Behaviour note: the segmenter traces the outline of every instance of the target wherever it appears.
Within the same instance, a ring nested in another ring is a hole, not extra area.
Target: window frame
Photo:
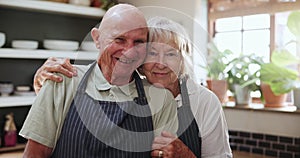
[[[270,14],[270,54],[271,56],[271,52],[275,49],[276,45],[275,41],[276,37],[275,30],[276,32],[275,25],[275,13],[288,11],[299,10],[300,10],[300,0],[296,0],[295,2],[281,2],[276,0],[260,1],[254,1],[251,3],[243,3],[243,1],[232,1],[228,2],[215,0],[209,0],[208,7],[208,30],[210,38],[209,40],[212,40],[215,35],[215,23],[216,19],[223,18],[233,17],[238,16],[244,16],[256,14]],[[222,8],[225,10],[218,10],[215,8]],[[240,11],[243,10],[242,12]]]

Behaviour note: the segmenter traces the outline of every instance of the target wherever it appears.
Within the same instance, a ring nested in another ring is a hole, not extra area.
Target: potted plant
[[[204,67],[208,72],[207,87],[216,94],[219,99],[221,103],[226,103],[228,100],[227,92],[228,88],[226,79],[227,75],[226,68],[229,62],[227,57],[233,53],[229,50],[226,50],[222,52],[218,49],[214,43],[208,43],[208,48],[210,51],[207,62],[207,66]]]
[[[290,31],[296,38],[297,39],[293,42],[296,43],[297,48],[297,52],[296,55],[299,59],[300,55],[300,12],[298,11],[294,11],[289,15],[287,25]],[[294,105],[296,105],[300,110],[300,86],[293,88]],[[298,63],[298,73],[300,73],[300,63]]]
[[[278,106],[284,106],[284,103],[286,98],[286,94],[290,92],[294,89],[300,86],[299,74],[298,71],[290,69],[287,66],[297,63],[300,63],[300,59],[293,55],[285,49],[276,49],[272,54],[270,63],[265,63],[261,65],[260,76],[262,92],[263,95],[265,100],[265,106],[277,107]],[[271,98],[267,97],[270,94],[264,92],[268,91],[268,85],[273,93],[272,95],[271,93]],[[278,98],[278,99],[279,103],[274,102],[277,98]],[[277,97],[281,97],[283,98],[279,98]]]
[[[250,95],[250,92],[259,90],[260,92],[260,87],[258,82],[259,78],[259,74],[260,66],[263,62],[262,58],[254,54],[247,55],[241,54],[240,56],[232,60],[228,65],[228,75],[227,79],[230,91],[233,92],[235,99],[236,105],[248,105],[250,104],[252,99]],[[248,84],[246,86],[245,82],[246,83],[248,82]],[[250,82],[247,81],[253,81],[255,82]]]
[[[298,56],[294,55],[284,48],[280,49],[276,49],[272,54],[271,59],[271,63],[263,64],[261,70],[261,81],[269,85],[272,91],[277,96],[281,94],[285,94],[293,90],[295,91],[299,90],[300,86],[300,82],[299,71],[288,68],[288,66],[295,65],[299,66],[300,62],[300,54],[298,50]],[[291,33],[295,35],[296,39],[295,41],[291,41],[286,44],[287,45],[291,43],[296,43],[299,51],[300,35],[300,11],[294,11],[289,15],[287,25]],[[266,101],[267,106],[280,106],[283,104],[268,103],[266,96],[264,96]],[[295,101],[300,97],[295,94]],[[298,104],[300,103],[295,103]]]

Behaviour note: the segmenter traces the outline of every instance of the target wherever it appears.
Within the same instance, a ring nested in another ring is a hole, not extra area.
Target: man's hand
[[[161,135],[162,136],[155,137],[155,138],[152,145],[153,152],[152,150],[151,155],[153,157],[158,157],[160,151],[162,151],[163,155],[161,156],[164,158],[196,158],[196,157],[190,149],[179,139],[174,135],[171,133],[164,131],[163,131]]]
[[[70,63],[70,59],[66,58],[59,58],[51,57],[47,59],[47,60],[36,72],[34,78],[34,88],[36,93],[38,93],[42,86],[44,81],[48,79],[53,81],[56,82],[62,82],[63,78],[54,74],[55,72],[60,73],[68,77],[76,76],[77,75],[77,71],[75,67]]]

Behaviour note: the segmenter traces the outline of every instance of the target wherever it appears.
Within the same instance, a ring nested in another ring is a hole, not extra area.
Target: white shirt
[[[215,94],[206,88],[195,83],[190,79],[188,79],[187,84],[188,94],[189,96],[191,109],[196,121],[199,128],[200,134],[202,141],[201,154],[203,158],[225,158],[232,157],[232,152],[230,148],[229,139],[228,129],[223,110],[221,105],[218,99]],[[178,107],[182,106],[182,99],[180,94],[174,99],[178,102]]]

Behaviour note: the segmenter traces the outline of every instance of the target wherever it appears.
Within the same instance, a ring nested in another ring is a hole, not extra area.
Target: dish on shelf
[[[70,5],[71,4],[77,5],[88,6],[86,7],[90,6],[91,2],[90,0],[69,0]]]
[[[43,44],[44,48],[54,50],[63,50],[72,51],[77,50],[79,46],[79,42],[75,41],[63,40],[51,40],[47,39],[43,41]]]
[[[36,95],[34,91],[15,91],[14,94],[16,96],[35,96]]]
[[[10,82],[0,82],[0,90],[1,96],[9,96],[14,90],[14,85]]]
[[[98,52],[98,49],[93,41],[85,41],[83,42],[82,42],[80,47],[81,49],[82,50],[87,51]]]
[[[37,49],[38,47],[38,41],[30,40],[13,40],[12,42],[12,46],[13,48],[24,49]]]
[[[5,33],[1,32],[0,33],[0,48],[5,44],[6,36],[5,38]]]
[[[24,91],[22,92],[30,91],[31,87],[29,86],[16,86],[16,91]]]

